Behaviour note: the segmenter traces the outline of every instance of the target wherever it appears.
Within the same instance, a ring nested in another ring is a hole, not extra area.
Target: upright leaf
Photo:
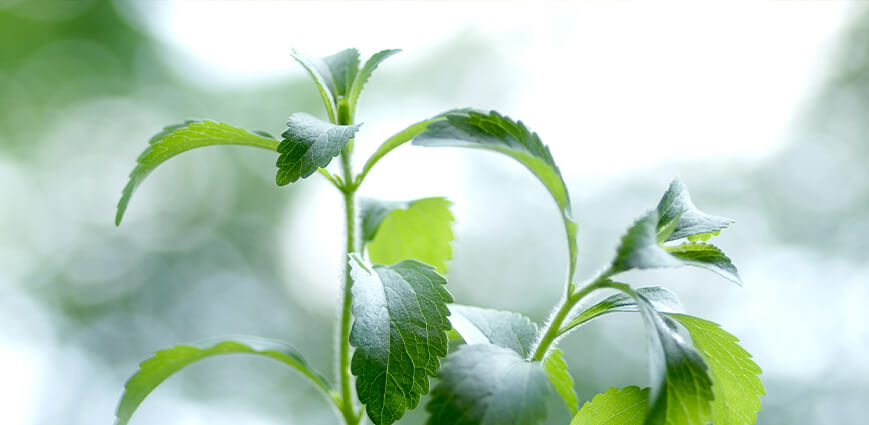
[[[373,72],[379,65],[383,61],[389,57],[401,51],[401,49],[390,49],[380,51],[371,56],[366,62],[356,75],[355,79],[349,92],[348,97],[349,106],[351,111],[355,112],[358,99],[365,85]]]
[[[683,244],[665,248],[669,253],[682,261],[683,263],[707,269],[716,273],[734,282],[739,283],[740,279],[736,268],[728,257],[718,248],[710,244],[698,242],[689,242]]]
[[[543,368],[551,383],[555,389],[559,394],[572,415],[578,414],[578,397],[575,388],[574,380],[570,374],[565,360],[564,360],[562,351],[556,348],[552,350],[543,361]]]
[[[450,320],[454,328],[468,344],[489,343],[513,350],[522,357],[527,359],[532,353],[532,347],[537,337],[538,329],[537,325],[524,315],[512,312],[495,310],[463,305],[451,304],[449,308],[451,312]]]
[[[709,373],[712,379],[715,399],[712,405],[712,422],[716,425],[750,425],[755,423],[757,413],[761,408],[760,396],[766,393],[759,376],[762,372],[759,366],[751,359],[751,355],[738,344],[738,339],[724,330],[717,324],[700,318],[679,314],[669,315],[678,321],[689,331],[693,344],[709,365]]]
[[[323,57],[321,62],[315,62],[319,72],[326,77],[326,80],[329,85],[337,105],[340,97],[346,96],[349,92],[359,70],[360,59],[358,50],[354,48],[349,48],[329,56]]]
[[[569,321],[568,325],[565,326],[566,330],[574,328],[595,318],[613,312],[637,312],[638,310],[635,299],[629,295],[620,292],[611,296],[584,310],[575,318]],[[645,297],[656,310],[660,312],[673,313],[684,313],[684,308],[676,295],[664,287],[649,287],[639,288],[635,291]]]
[[[139,370],[127,381],[124,392],[117,409],[115,425],[126,425],[137,408],[156,387],[170,376],[193,363],[211,356],[229,354],[251,354],[274,359],[299,371],[313,382],[340,408],[340,398],[331,388],[325,377],[310,367],[298,351],[285,343],[257,338],[236,337],[237,341],[229,340],[206,346],[181,345],[158,351],[152,357],[140,364]]]
[[[438,147],[444,146],[477,148],[495,151],[508,155],[521,163],[537,176],[552,195],[558,206],[566,229],[570,260],[570,279],[575,268],[577,226],[572,217],[569,195],[559,170],[553,159],[548,147],[543,144],[537,134],[532,132],[520,121],[514,121],[493,111],[488,113],[467,109],[446,113],[446,120],[440,120],[430,123],[425,131],[414,138],[414,145]]]
[[[446,273],[447,267],[446,262],[452,258],[452,250],[451,243],[453,239],[452,224],[454,219],[450,210],[451,203],[443,197],[433,197],[406,202],[384,201],[368,198],[361,199],[360,203],[363,237],[370,258],[374,263],[391,264],[404,259],[414,259],[435,266],[439,273]]]
[[[287,124],[288,128],[282,135],[284,139],[277,147],[277,151],[281,154],[276,163],[278,170],[276,178],[277,184],[282,186],[313,174],[318,168],[327,166],[341,151],[354,136],[361,124],[351,125],[335,125],[318,119],[306,113],[295,113],[290,116]]]
[[[425,408],[431,413],[428,425],[537,425],[544,421],[547,415],[545,402],[552,390],[548,379],[539,362],[528,362],[513,350],[490,344],[473,344],[462,346],[448,356],[447,361],[439,375],[440,381],[432,392],[432,398]]]
[[[676,178],[671,184],[659,203],[657,210],[660,218],[659,229],[664,241],[670,241],[688,237],[707,241],[712,235],[716,235],[723,229],[734,222],[730,219],[706,214],[697,209],[693,203],[686,187],[680,179]]]
[[[136,166],[130,175],[129,181],[122,192],[122,196],[118,204],[115,220],[116,225],[120,224],[132,194],[145,178],[158,166],[167,160],[183,152],[200,147],[219,145],[236,145],[257,147],[274,151],[278,146],[278,141],[228,124],[207,120],[205,121],[186,121],[180,124],[165,127],[162,131],[151,138],[149,142],[150,146],[138,157]]]
[[[611,388],[604,393],[598,394],[590,401],[585,403],[579,412],[571,421],[570,425],[634,425],[641,424],[645,418],[649,399],[649,388],[641,389],[635,386],[630,386],[621,389]]]
[[[453,300],[445,288],[446,280],[432,267],[414,260],[405,260],[391,266],[371,266],[354,253],[350,257],[353,301],[352,310],[355,320],[350,333],[350,342],[356,349],[352,358],[351,371],[357,377],[356,386],[359,399],[365,406],[369,417],[376,425],[393,423],[418,404],[420,397],[429,391],[429,377],[435,376],[440,366],[439,358],[446,355],[448,342],[446,332],[450,327],[447,304]]]

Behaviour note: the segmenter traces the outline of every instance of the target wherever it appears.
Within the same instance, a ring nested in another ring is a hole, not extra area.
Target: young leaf
[[[585,403],[579,412],[571,421],[570,425],[634,425],[641,424],[645,418],[648,404],[649,394],[649,388],[641,389],[635,386],[630,386],[622,389],[611,388],[604,393],[596,395],[591,401]]]
[[[488,113],[467,109],[446,113],[446,119],[430,123],[426,130],[413,139],[414,145],[437,147],[463,147],[487,149],[505,154],[519,161],[538,177],[554,198],[559,208],[566,229],[570,260],[570,280],[575,268],[577,224],[573,221],[569,195],[560,172],[549,151],[536,134],[527,129],[521,121],[514,121],[493,111]]]
[[[446,364],[441,368],[439,376],[440,381],[432,392],[432,398],[425,408],[431,413],[428,425],[537,425],[544,421],[547,413],[545,402],[552,389],[547,377],[539,362],[528,362],[513,350],[490,344],[472,344],[462,346],[448,356]]]
[[[391,264],[404,259],[413,259],[435,266],[439,273],[446,273],[448,260],[452,258],[452,223],[454,219],[450,211],[450,202],[444,198],[432,197],[406,202],[383,201],[369,198],[360,199],[363,236],[363,243],[367,245],[368,254],[373,263]]]
[[[257,147],[274,151],[278,146],[278,141],[228,124],[207,120],[205,121],[186,121],[180,124],[165,127],[162,131],[151,138],[149,142],[150,146],[138,157],[136,166],[130,175],[129,181],[122,192],[122,196],[118,204],[115,220],[116,225],[120,224],[132,194],[145,178],[158,166],[167,160],[183,152],[200,147],[219,145],[237,145]]]
[[[119,403],[116,414],[116,425],[126,425],[137,408],[156,387],[174,373],[195,362],[211,356],[229,354],[250,354],[268,357],[283,363],[299,371],[321,389],[340,410],[340,398],[331,388],[325,377],[310,367],[298,351],[284,343],[265,339],[244,337],[220,342],[209,346],[181,345],[158,351],[152,357],[140,364],[139,370],[127,381],[124,393]]]
[[[686,187],[680,179],[676,178],[671,184],[659,203],[657,209],[660,219],[658,230],[663,241],[671,241],[687,237],[705,241],[734,222],[730,219],[706,214],[697,209],[693,203]]]
[[[451,304],[449,308],[451,312],[450,320],[454,328],[468,344],[489,343],[502,347],[511,349],[517,353],[523,358],[529,357],[532,353],[532,347],[537,337],[538,329],[537,325],[524,315],[512,312],[495,310],[463,305]]]
[[[736,268],[728,257],[719,249],[713,245],[697,242],[691,242],[673,246],[668,246],[664,248],[672,255],[680,259],[684,263],[707,269],[716,273],[734,282],[739,283],[740,279]]]
[[[751,360],[751,355],[738,344],[738,339],[724,330],[717,324],[700,318],[679,314],[669,315],[678,321],[689,331],[693,344],[707,362],[712,380],[715,399],[712,405],[712,413],[713,423],[717,425],[750,425],[755,423],[757,413],[761,408],[760,396],[765,395],[765,390],[758,375],[762,372],[759,366]]]
[[[329,56],[323,57],[321,61],[315,61],[314,63],[318,70],[325,78],[333,94],[336,105],[341,97],[346,96],[350,91],[359,70],[360,56],[358,50],[354,48],[349,48]]]
[[[373,72],[377,68],[380,63],[389,57],[401,51],[401,49],[388,49],[376,53],[369,58],[357,74],[347,97],[350,110],[355,113],[357,102],[362,90]]]
[[[439,358],[446,355],[448,342],[446,332],[450,327],[447,304],[453,300],[445,288],[446,280],[430,266],[414,260],[405,260],[391,266],[371,266],[355,254],[350,254],[353,300],[352,311],[355,318],[350,335],[350,344],[357,348],[352,358],[351,371],[357,377],[356,386],[360,401],[365,405],[369,417],[375,425],[391,424],[417,405],[421,396],[429,391],[429,378],[436,375],[440,365]]]
[[[276,163],[278,170],[276,178],[277,184],[281,186],[309,176],[322,167],[326,167],[333,158],[338,155],[341,151],[354,136],[361,124],[345,126],[332,124],[318,119],[306,113],[295,113],[290,116],[287,124],[288,128],[282,135],[284,139],[277,147],[277,151],[281,154]]]
[[[609,297],[586,309],[566,325],[564,332],[605,314],[616,312],[638,312],[636,301],[631,296],[620,292]],[[657,311],[669,313],[683,313],[684,309],[676,295],[664,287],[654,287],[636,288],[636,292],[645,297]]]
[[[561,350],[557,349],[553,349],[543,361],[543,368],[550,381],[555,389],[559,394],[572,415],[576,415],[578,411],[578,397],[575,388],[574,380],[570,374]]]

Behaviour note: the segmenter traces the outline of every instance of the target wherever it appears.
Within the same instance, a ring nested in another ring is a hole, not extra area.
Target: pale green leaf
[[[293,50],[291,55],[299,64],[303,66],[313,80],[317,88],[327,112],[330,122],[337,123],[337,104],[336,97],[334,93],[334,80],[329,73],[323,74],[322,70],[329,69],[322,59],[318,58],[309,57]]]
[[[532,353],[532,347],[537,337],[538,329],[537,325],[525,316],[514,312],[494,310],[471,306],[451,304],[449,308],[451,312],[450,320],[454,328],[468,344],[489,343],[514,350],[523,358],[528,358]]]
[[[451,243],[453,239],[452,224],[454,219],[450,210],[451,203],[443,197],[432,197],[406,202],[383,201],[367,198],[360,199],[363,236],[363,241],[367,246],[368,255],[373,263],[390,264],[406,259],[415,259],[434,266],[441,273],[446,273],[448,260],[452,259],[452,250]]]
[[[570,425],[637,425],[642,424],[645,418],[649,400],[649,388],[641,389],[635,386],[631,386],[620,389],[612,387],[604,393],[598,394],[590,401],[585,403],[579,412],[571,421]]]
[[[329,56],[323,57],[321,61],[315,61],[314,63],[317,69],[327,82],[337,104],[340,98],[348,94],[359,70],[360,58],[358,50],[354,48],[350,48],[341,51]]]
[[[425,408],[430,412],[429,425],[540,425],[546,418],[546,400],[552,392],[552,387],[539,362],[528,362],[514,350],[490,344],[471,344],[461,346],[447,357],[447,361],[439,374],[439,382],[432,392],[432,398]]]
[[[127,381],[124,393],[117,408],[116,417],[116,425],[126,425],[135,411],[148,395],[161,383],[169,377],[192,363],[212,356],[230,354],[251,354],[274,359],[297,370],[312,381],[340,408],[340,398],[331,388],[325,377],[310,367],[298,351],[284,343],[265,339],[245,337],[234,337],[233,339],[203,346],[181,345],[158,351],[152,357],[140,364],[139,370]]]
[[[532,132],[520,121],[514,121],[493,111],[488,113],[467,109],[445,113],[446,119],[430,123],[425,131],[413,138],[413,144],[424,146],[439,147],[443,146],[477,148],[495,151],[508,155],[521,163],[537,176],[554,198],[559,208],[565,226],[570,258],[570,279],[574,271],[576,256],[576,238],[577,226],[572,217],[569,195],[560,172],[547,146],[543,144],[537,134]]]
[[[115,220],[116,225],[120,224],[132,194],[145,178],[158,166],[167,160],[183,152],[200,147],[219,145],[234,145],[249,146],[276,151],[279,141],[224,123],[207,121],[187,121],[183,123],[166,127],[149,140],[150,146],[138,157],[136,166],[129,176],[129,181],[122,192],[122,196],[118,204]]]
[[[680,179],[676,178],[671,184],[659,203],[657,210],[660,218],[659,231],[662,241],[670,241],[694,236],[696,240],[708,240],[711,236],[715,235],[734,222],[730,219],[706,214],[696,208],[685,185]]]
[[[577,316],[569,321],[562,333],[589,321],[595,318],[609,313],[618,312],[638,312],[636,301],[629,295],[619,292],[591,306],[584,310]],[[657,311],[661,312],[676,313],[684,313],[684,308],[676,295],[670,291],[662,287],[649,287],[639,288],[635,290],[647,299]]]
[[[712,379],[715,399],[712,405],[712,416],[714,425],[750,425],[755,423],[757,413],[761,408],[760,396],[766,393],[759,376],[762,372],[761,368],[751,359],[751,355],[738,344],[738,339],[713,322],[695,317],[679,314],[669,315],[680,322],[689,331],[694,347],[698,350],[709,366],[709,373]]]
[[[680,259],[683,263],[707,269],[716,273],[736,283],[740,283],[740,279],[736,268],[728,257],[718,248],[712,245],[698,242],[691,242],[673,246],[666,246],[665,249],[672,255]]]
[[[578,408],[578,397],[575,388],[574,380],[569,372],[568,367],[563,357],[562,350],[556,349],[552,349],[543,362],[543,369],[549,378],[552,385],[559,394],[572,415],[577,414]]]
[[[352,357],[351,371],[357,377],[356,386],[359,400],[364,404],[369,417],[376,425],[393,423],[404,415],[405,411],[416,407],[421,396],[429,391],[429,378],[436,375],[440,365],[439,358],[446,355],[448,342],[446,332],[450,327],[447,304],[453,299],[445,287],[446,280],[432,267],[414,260],[405,260],[391,266],[371,266],[355,254],[350,254],[353,300],[352,311],[355,318],[350,335],[350,342],[356,349]]]
[[[358,99],[365,85],[373,72],[379,65],[383,61],[389,57],[401,51],[401,49],[390,49],[380,51],[371,56],[366,62],[356,75],[348,95],[349,110],[355,112]]]
[[[290,116],[287,124],[288,128],[282,135],[284,139],[277,147],[277,151],[281,154],[276,163],[278,170],[276,178],[277,184],[282,186],[309,176],[315,172],[321,167],[326,167],[341,151],[354,136],[361,124],[345,126],[332,124],[318,119],[306,113],[295,113]]]

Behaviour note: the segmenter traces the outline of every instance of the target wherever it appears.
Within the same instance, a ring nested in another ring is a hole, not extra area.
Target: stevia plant
[[[215,121],[188,121],[168,127],[153,137],[131,174],[118,206],[115,224],[120,224],[132,194],[153,169],[173,156],[195,148],[216,145],[242,145],[276,152],[276,184],[283,186],[319,173],[343,195],[346,218],[346,268],[340,312],[337,376],[334,381],[312,368],[297,349],[283,342],[251,338],[237,338],[196,345],[181,345],[155,352],[127,382],[117,410],[117,425],[127,425],[137,407],[161,382],[193,362],[215,355],[241,353],[271,358],[294,369],[324,393],[346,425],[360,424],[366,417],[376,425],[394,423],[431,391],[428,425],[533,425],[545,422],[547,398],[559,396],[574,417],[570,425],[704,425],[745,425],[754,423],[764,391],[759,368],[734,337],[714,323],[685,313],[676,295],[661,286],[636,287],[617,281],[619,275],[630,270],[692,266],[705,268],[739,285],[737,269],[720,249],[706,242],[731,224],[732,220],[704,213],[695,207],[683,182],[674,179],[656,207],[641,215],[626,231],[610,263],[590,279],[575,281],[578,225],[572,217],[569,192],[547,146],[521,122],[493,112],[457,108],[413,124],[384,141],[357,174],[352,166],[355,137],[361,126],[355,122],[358,98],[376,66],[399,50],[383,50],[361,65],[357,49],[348,49],[322,59],[293,55],[312,77],[325,105],[328,122],[302,112],[290,115],[282,139]],[[437,197],[399,202],[356,198],[357,191],[380,160],[407,142],[424,147],[466,147],[498,152],[519,161],[540,180],[552,196],[563,224],[569,257],[563,295],[542,327],[518,313],[453,303],[444,275],[452,255],[452,217],[449,200]],[[557,340],[593,320],[615,312],[638,312],[645,322],[650,358],[651,388],[612,388],[581,406]],[[580,302],[603,290],[615,294],[581,310]],[[334,157],[340,157],[340,173],[326,169]],[[450,337],[465,342],[450,353]],[[431,377],[438,382],[430,391]]]

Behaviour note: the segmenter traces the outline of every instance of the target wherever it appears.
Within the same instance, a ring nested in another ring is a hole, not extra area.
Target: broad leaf
[[[287,124],[288,128],[282,135],[284,139],[277,147],[277,151],[281,154],[276,163],[278,170],[276,178],[277,184],[282,186],[313,174],[318,168],[327,166],[341,151],[354,136],[361,124],[346,126],[332,124],[318,119],[306,113],[295,113],[290,116]]]
[[[120,224],[132,194],[145,178],[158,166],[167,160],[183,152],[200,147],[219,145],[237,145],[257,147],[274,151],[278,146],[278,141],[228,124],[207,120],[205,121],[189,121],[179,124],[165,127],[162,131],[151,138],[149,142],[150,146],[138,157],[136,166],[130,175],[129,181],[122,192],[122,196],[118,204],[115,220],[116,225]]]
[[[355,318],[350,335],[350,342],[356,349],[352,358],[351,371],[357,377],[356,386],[359,398],[374,424],[391,424],[400,418],[406,410],[416,407],[421,396],[429,391],[429,378],[436,375],[440,365],[439,358],[446,355],[448,342],[446,332],[450,327],[447,304],[453,300],[445,288],[446,280],[432,267],[414,260],[405,260],[391,266],[371,266],[354,253],[350,257],[353,298],[352,311]]]
[[[363,243],[367,245],[367,250],[372,263],[391,264],[404,259],[413,259],[435,266],[439,273],[446,273],[447,268],[446,262],[452,258],[452,250],[451,243],[453,239],[452,224],[454,219],[450,210],[451,203],[443,197],[433,197],[406,202],[384,201],[368,198],[361,199],[360,204],[363,238]]]
[[[552,385],[559,394],[572,415],[577,414],[578,408],[578,397],[575,388],[574,380],[570,374],[561,350],[557,349],[552,349],[543,362],[543,369],[549,378]]]
[[[532,353],[532,347],[537,337],[538,329],[537,325],[525,316],[512,312],[495,310],[463,305],[451,304],[449,308],[451,312],[450,320],[454,328],[468,344],[489,343],[511,349],[524,358],[528,358]]]
[[[635,299],[629,295],[620,292],[611,296],[584,310],[575,318],[569,321],[568,325],[565,326],[565,330],[571,329],[602,315],[614,312],[637,312],[638,310]],[[669,313],[683,313],[684,309],[676,295],[670,291],[662,287],[646,287],[636,289],[636,292],[645,297],[657,311]]]
[[[535,174],[550,192],[558,205],[566,229],[570,260],[570,280],[575,269],[576,251],[576,236],[577,226],[572,217],[569,195],[559,170],[555,163],[547,146],[543,144],[537,134],[529,131],[521,121],[514,121],[493,111],[488,113],[468,109],[446,113],[446,119],[432,122],[424,132],[415,137],[413,141],[415,145],[438,147],[445,146],[479,148],[503,153],[517,160]]]
[[[448,356],[446,364],[440,371],[438,384],[432,392],[432,397],[426,408],[431,414],[428,425],[537,425],[544,421],[547,413],[545,401],[552,391],[549,381],[539,362],[528,362],[513,350],[490,344],[471,344],[462,346]]]
[[[751,360],[751,355],[738,344],[738,339],[722,329],[715,323],[695,317],[679,314],[669,315],[680,322],[689,332],[694,346],[704,358],[709,366],[709,373],[712,378],[715,399],[712,405],[712,416],[714,425],[750,425],[755,423],[757,413],[761,408],[760,396],[766,393],[759,376],[762,372],[759,366]]]
[[[590,401],[585,403],[579,412],[571,421],[570,425],[634,425],[641,424],[645,418],[649,399],[649,388],[641,389],[635,386],[631,386],[620,389],[612,387],[604,393],[598,394]]]
[[[734,222],[730,219],[706,214],[697,209],[693,203],[686,187],[680,179],[676,177],[659,203],[657,209],[660,219],[658,230],[663,241],[671,241],[687,237],[696,240],[708,240],[711,236],[715,235]]]
[[[691,242],[675,246],[665,246],[661,244],[657,231],[660,222],[657,210],[652,210],[636,221],[623,236],[611,268],[615,273],[627,271],[633,269],[643,269],[667,267],[676,267],[686,265],[697,266],[711,270],[726,278],[739,284],[740,280],[736,268],[722,252],[712,245]]]
[[[215,355],[234,354],[252,354],[274,359],[297,370],[310,379],[340,408],[340,397],[332,390],[325,377],[310,367],[297,350],[287,344],[270,340],[244,337],[233,341],[229,340],[206,346],[181,345],[156,352],[152,357],[140,364],[139,370],[127,381],[124,393],[119,403],[116,414],[116,425],[126,425],[137,408],[156,387],[170,376],[192,363]]]
[[[355,112],[358,99],[365,85],[373,72],[379,65],[383,61],[389,57],[401,51],[401,49],[388,49],[376,53],[370,57],[356,75],[348,95],[348,99],[350,111]]]

